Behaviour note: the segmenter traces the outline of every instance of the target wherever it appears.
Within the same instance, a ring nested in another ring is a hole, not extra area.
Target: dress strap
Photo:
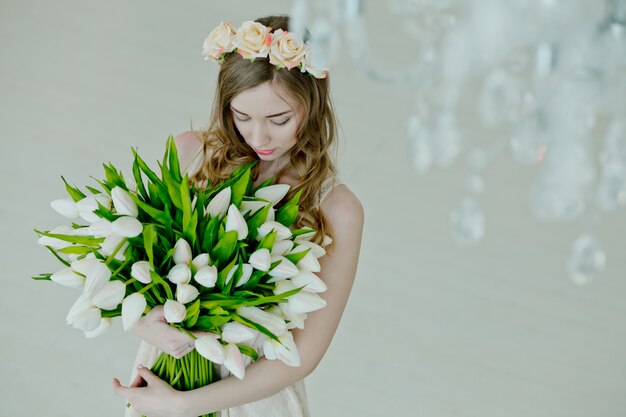
[[[321,204],[325,199],[333,188],[340,184],[342,184],[342,182],[336,174],[335,176],[330,176],[322,183],[319,201],[320,206]]]

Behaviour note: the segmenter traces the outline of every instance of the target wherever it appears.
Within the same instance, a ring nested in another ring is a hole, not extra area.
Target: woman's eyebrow
[[[288,110],[283,112],[271,115],[265,116],[268,118],[279,116],[290,112],[293,110]],[[238,110],[231,106],[230,107],[231,109],[236,112],[242,115],[247,116],[249,116],[248,115]]]

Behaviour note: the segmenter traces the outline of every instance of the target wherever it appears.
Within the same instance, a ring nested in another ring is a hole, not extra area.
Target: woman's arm
[[[322,203],[322,210],[326,216],[334,233],[335,249],[318,259],[322,270],[317,273],[327,286],[327,290],[320,294],[328,304],[321,309],[309,313],[304,323],[304,329],[291,329],[301,360],[301,367],[291,367],[279,360],[269,360],[263,357],[246,367],[245,377],[241,380],[232,375],[210,385],[190,391],[181,392],[182,401],[188,415],[200,415],[263,399],[304,378],[315,369],[326,352],[335,333],[346,305],[355,278],[359,256],[364,219],[363,207],[354,194],[346,186],[338,185]]]

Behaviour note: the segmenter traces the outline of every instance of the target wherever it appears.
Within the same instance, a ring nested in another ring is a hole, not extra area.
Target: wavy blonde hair
[[[329,76],[321,79],[302,72],[297,68],[277,70],[268,58],[256,58],[252,63],[235,52],[225,56],[225,60],[220,67],[210,120],[208,128],[200,131],[205,159],[200,170],[193,174],[189,181],[199,183],[206,180],[215,185],[226,179],[239,166],[259,159],[258,155],[247,145],[235,126],[230,109],[230,102],[241,92],[267,82],[277,86],[305,107],[304,118],[297,132],[297,142],[289,152],[290,162],[275,175],[275,183],[293,166],[300,178],[279,205],[289,200],[301,188],[300,211],[294,223],[294,228],[309,227],[318,230],[311,240],[321,245],[325,233],[334,239],[334,235],[319,205],[322,183],[329,177],[334,177],[337,172],[335,167],[337,126],[329,90]],[[288,30],[289,15],[270,15],[255,20],[275,30],[279,29]],[[252,180],[257,180],[259,163],[251,171]],[[325,250],[331,250],[335,245],[331,243]],[[305,43],[309,35],[306,31]],[[331,158],[331,147],[334,153]]]

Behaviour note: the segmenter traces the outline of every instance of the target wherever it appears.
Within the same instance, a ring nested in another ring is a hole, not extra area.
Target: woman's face
[[[268,82],[246,90],[234,97],[230,104],[230,110],[236,127],[246,142],[257,154],[262,161],[277,161],[284,155],[288,155],[289,150],[296,144],[297,140],[296,132],[304,116],[303,106],[293,100],[286,94],[280,94],[287,99],[287,103],[278,95]]]

